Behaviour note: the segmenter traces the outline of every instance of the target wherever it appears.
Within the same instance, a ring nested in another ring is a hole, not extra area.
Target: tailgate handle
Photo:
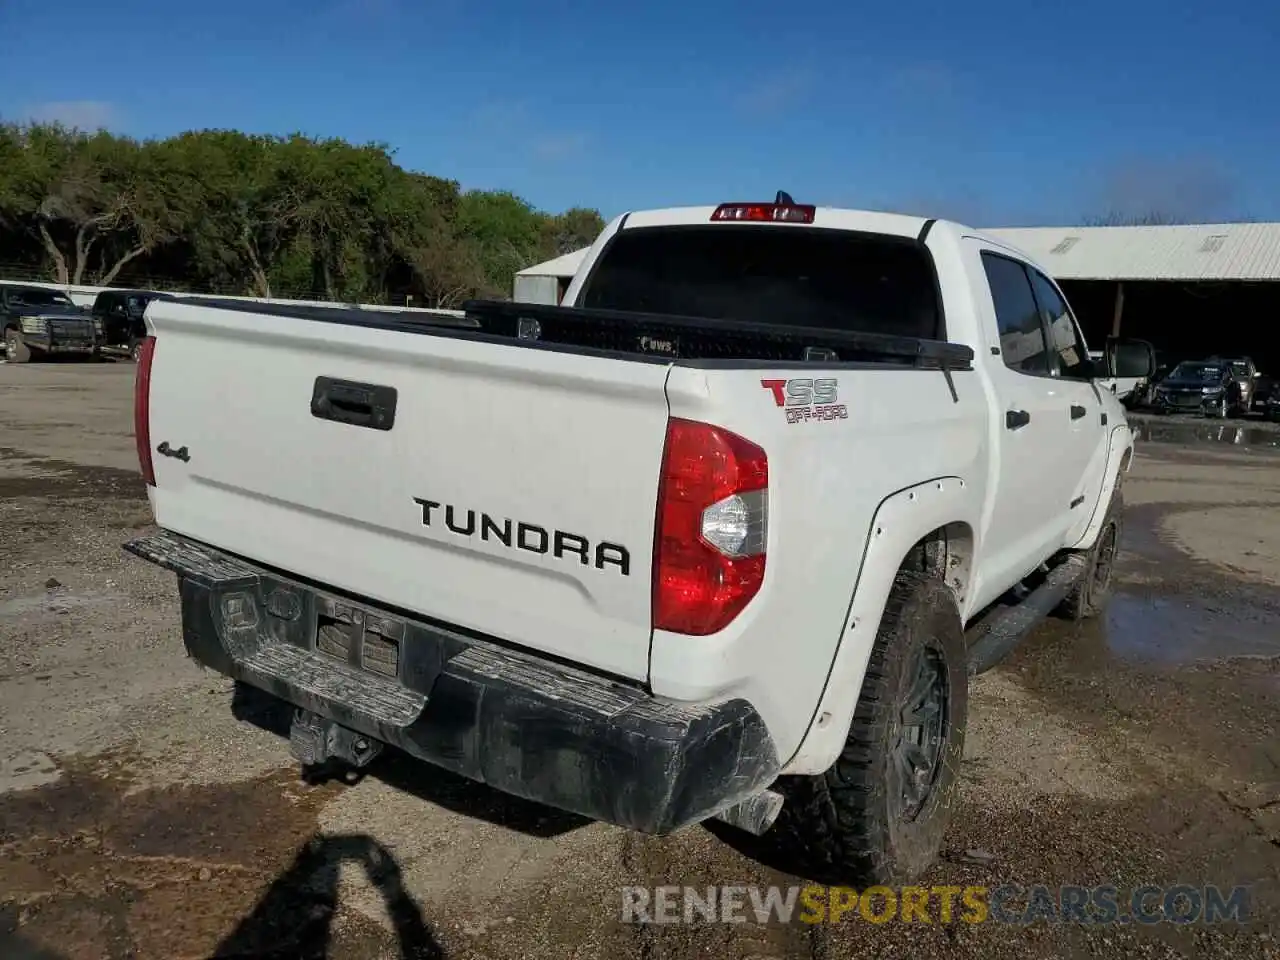
[[[312,415],[316,418],[384,431],[391,430],[394,424],[397,398],[397,390],[392,387],[342,380],[321,376],[315,379],[311,404]]]

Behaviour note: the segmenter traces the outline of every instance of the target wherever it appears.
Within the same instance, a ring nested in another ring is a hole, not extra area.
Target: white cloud
[[[118,122],[120,115],[116,106],[108,101],[84,100],[75,101],[50,101],[34,105],[25,112],[30,120],[41,123],[58,123],[87,131],[91,131],[112,126]]]

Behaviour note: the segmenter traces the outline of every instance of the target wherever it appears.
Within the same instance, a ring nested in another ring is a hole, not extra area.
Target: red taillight
[[[768,468],[766,453],[754,443],[724,429],[692,420],[669,420],[658,500],[653,593],[653,622],[655,629],[698,636],[716,633],[733,620],[759,591],[765,571],[767,526]]]
[[[136,446],[142,476],[147,485],[154,486],[155,482],[149,427],[150,423],[149,408],[151,372],[155,346],[155,337],[147,336],[141,342],[135,375],[134,420]]]
[[[789,222],[810,224],[814,222],[816,207],[812,205],[755,203],[731,203],[720,205],[714,212],[711,219],[715,221],[746,222]]]

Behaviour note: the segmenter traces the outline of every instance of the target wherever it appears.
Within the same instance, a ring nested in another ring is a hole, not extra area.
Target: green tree
[[[475,246],[486,285],[493,291],[504,290],[510,286],[515,272],[538,261],[545,250],[543,243],[545,218],[524,200],[507,191],[469,191],[461,196],[457,221],[458,235]]]
[[[166,198],[164,172],[157,163],[156,146],[104,133],[87,134],[54,124],[36,124],[23,127],[8,125],[0,139],[4,159],[0,166],[0,223],[13,232],[30,234],[39,240],[59,282],[83,283],[91,277],[108,284],[126,265],[169,239],[173,226]]]
[[[573,208],[561,214],[547,218],[544,230],[544,247],[548,256],[553,257],[563,255],[590,245],[604,229],[605,224],[599,212],[595,210],[583,208]]]
[[[221,288],[239,286],[251,295],[272,297],[270,270],[297,232],[299,199],[282,188],[277,175],[280,161],[279,138],[213,130],[185,133],[172,140],[172,158],[181,206],[176,215],[192,248],[196,269]]]
[[[51,124],[0,124],[0,262],[39,262],[55,281],[112,284],[135,278],[178,289],[369,301],[409,298],[447,307],[473,296],[507,296],[516,270],[590,243],[604,225],[597,212],[578,208],[550,216],[507,191],[462,191],[457,182],[401,168],[387,145],[314,138],[305,135],[269,136],[230,130],[191,131],[161,140],[139,141],[105,132],[87,133]]]

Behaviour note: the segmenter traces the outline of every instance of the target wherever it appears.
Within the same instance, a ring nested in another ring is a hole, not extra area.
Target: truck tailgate
[[[158,301],[146,315],[156,339],[150,390],[150,447],[186,448],[187,459],[155,454],[151,502],[159,526],[323,585],[627,677],[646,677],[651,633],[651,571],[657,489],[668,413],[665,395],[666,365],[407,331]],[[314,406],[317,377],[395,389],[394,420],[381,428],[324,418],[325,408],[366,416],[359,400],[330,389],[331,403]]]

